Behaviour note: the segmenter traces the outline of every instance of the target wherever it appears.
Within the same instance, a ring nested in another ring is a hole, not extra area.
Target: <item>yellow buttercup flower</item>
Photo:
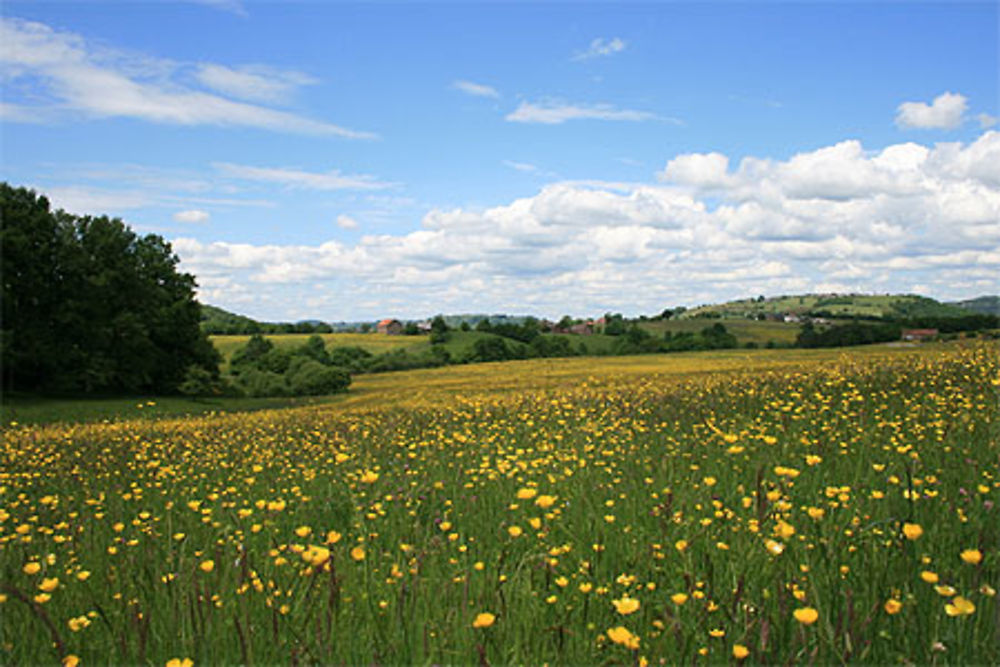
[[[905,537],[909,540],[918,540],[923,534],[923,529],[919,524],[913,523],[904,523],[902,529]]]
[[[57,588],[59,584],[59,578],[44,578],[38,587],[42,591],[47,593],[51,592]]]
[[[740,644],[734,644],[732,650],[732,654],[734,658],[738,660],[742,660],[746,658],[750,653],[749,649],[745,646]]]
[[[689,596],[685,593],[676,593],[670,596],[671,601],[678,605],[684,605],[689,598]]]
[[[352,559],[359,562],[364,560],[366,556],[366,553],[364,548],[360,546],[356,546],[350,550],[350,555]]]
[[[945,605],[945,611],[950,616],[959,616],[970,615],[975,612],[976,606],[969,600],[961,596],[956,596],[951,603]]]
[[[921,572],[920,576],[923,581],[927,583],[934,584],[938,583],[940,577],[934,572],[925,570]]]
[[[794,618],[800,623],[804,625],[810,625],[816,622],[819,616],[818,612],[815,608],[809,607],[797,608],[793,613]]]
[[[884,609],[888,615],[894,615],[898,613],[902,608],[902,603],[898,600],[894,598],[890,598],[890,599],[886,601],[884,605]]]
[[[212,572],[215,568],[215,564],[213,560],[209,559],[204,561],[200,563],[199,567],[203,572],[208,573]]]
[[[974,565],[979,564],[982,560],[982,553],[977,549],[968,549],[961,552],[960,557],[963,562]]]
[[[477,615],[472,624],[472,627],[477,628],[487,628],[493,625],[496,619],[495,615],[489,612],[482,612]]]
[[[635,650],[639,648],[640,638],[621,625],[608,630],[607,635],[612,642],[626,647],[631,650]]]
[[[620,599],[611,601],[612,603],[618,613],[622,615],[628,615],[637,611],[640,607],[640,600],[633,598],[631,598],[626,595]]]

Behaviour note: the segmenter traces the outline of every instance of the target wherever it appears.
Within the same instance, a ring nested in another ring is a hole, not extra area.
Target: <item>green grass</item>
[[[12,424],[35,425],[58,423],[77,423],[142,419],[159,419],[198,415],[288,408],[326,403],[339,397],[259,398],[193,398],[174,396],[151,397],[147,396],[78,398],[57,398],[23,395],[5,395],[0,406],[0,426],[8,426]]]
[[[755,664],[996,664],[1000,523],[996,520],[1000,358],[995,345],[957,345],[829,351],[727,351],[716,354],[546,360],[440,369],[370,378],[398,397],[394,404],[339,405],[127,423],[9,429],[3,433],[0,496],[0,664],[54,664],[71,654],[84,664],[160,664],[186,657],[198,664],[638,664],[729,664],[738,644]],[[425,404],[419,396],[437,381],[445,393]],[[793,613],[814,609],[816,622],[804,625]],[[495,615],[489,627],[472,627],[484,612]],[[923,570],[939,578],[939,590],[921,578]],[[614,641],[624,636],[637,638],[633,649]]]
[[[788,345],[794,343],[801,328],[799,324],[771,321],[761,321],[746,319],[728,318],[719,320],[705,319],[683,319],[646,322],[639,325],[656,335],[661,336],[667,331],[675,333],[683,332],[696,333],[716,322],[723,324],[729,332],[735,336],[741,346],[751,342],[761,347],[772,341],[777,344]]]
[[[679,319],[697,318],[702,314],[711,312],[718,313],[726,317],[745,317],[749,314],[784,314],[788,313],[803,314],[813,310],[827,311],[835,317],[887,317],[960,316],[966,314],[960,307],[940,303],[928,298],[912,295],[844,295],[832,296],[808,294],[775,298],[759,302],[752,299],[739,300],[720,304],[700,306],[684,312]]]

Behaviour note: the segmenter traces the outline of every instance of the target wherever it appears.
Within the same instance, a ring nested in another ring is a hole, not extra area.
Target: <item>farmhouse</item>
[[[907,341],[923,341],[931,339],[937,336],[939,332],[937,329],[907,329],[902,331],[902,340]]]
[[[403,331],[403,326],[400,321],[393,319],[384,319],[377,323],[377,332],[381,334],[392,335],[400,335]]]

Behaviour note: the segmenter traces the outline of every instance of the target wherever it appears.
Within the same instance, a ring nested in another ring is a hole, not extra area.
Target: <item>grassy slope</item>
[[[599,384],[610,377],[623,378],[653,375],[671,376],[736,369],[761,370],[817,361],[835,361],[849,353],[844,349],[792,350],[735,350],[613,357],[582,357],[528,360],[451,366],[440,368],[355,376],[348,393],[325,397],[297,398],[231,398],[191,399],[179,397],[132,397],[77,399],[55,399],[4,396],[0,425],[70,422],[128,421],[138,419],[159,419],[192,415],[327,405],[336,409],[385,408],[416,404],[437,404],[455,396],[472,392],[505,393],[513,391]],[[884,346],[851,347],[849,355],[857,357],[909,354],[931,346],[916,348],[892,348]]]
[[[707,312],[715,312],[734,317],[744,317],[749,314],[764,313],[805,313],[811,310],[825,310],[838,317],[871,316],[904,316],[908,315],[959,316],[965,313],[958,307],[911,295],[845,295],[834,297],[819,295],[802,295],[769,299],[759,303],[749,299],[729,302],[722,304],[701,306],[687,311],[681,316],[686,320]]]
[[[734,335],[741,345],[752,342],[760,346],[764,345],[769,341],[784,344],[790,344],[794,342],[800,330],[800,324],[770,321],[759,321],[746,319],[728,318],[722,322],[728,331]],[[674,333],[685,332],[696,333],[713,324],[717,320],[701,319],[680,319],[664,321],[647,322],[640,325],[655,335],[662,336],[667,330]]]

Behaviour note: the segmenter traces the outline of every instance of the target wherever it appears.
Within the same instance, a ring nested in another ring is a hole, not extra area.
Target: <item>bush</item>
[[[345,391],[351,382],[351,377],[348,371],[339,367],[327,366],[311,359],[307,359],[296,364],[296,368],[288,374],[288,385],[292,394],[310,396],[325,395]]]

